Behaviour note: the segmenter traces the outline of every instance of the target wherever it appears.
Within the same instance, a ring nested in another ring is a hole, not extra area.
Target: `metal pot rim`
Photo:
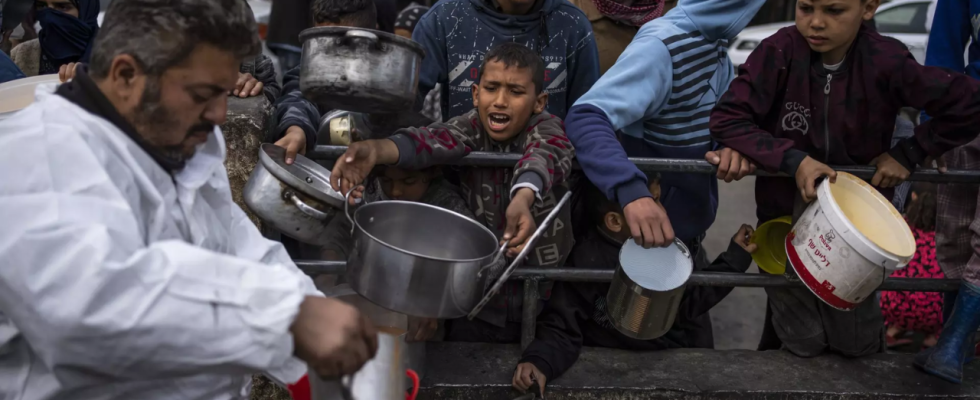
[[[259,151],[260,163],[272,176],[296,190],[336,208],[344,208],[345,198],[330,187],[330,171],[302,155],[298,153],[292,165],[281,164],[285,156],[285,149],[273,144],[266,143],[261,145]],[[291,171],[297,169],[302,170],[325,182],[328,190],[324,192],[298,177]]]
[[[300,32],[299,37],[301,43],[313,38],[345,35],[349,31],[356,30],[369,32],[377,36],[381,41],[388,42],[405,47],[415,52],[421,57],[425,57],[425,52],[422,46],[418,43],[412,40],[390,33],[372,29],[332,26],[325,27],[314,27],[306,29]]]
[[[626,278],[630,283],[646,291],[657,293],[666,293],[671,292],[680,288],[684,288],[689,280],[694,268],[694,258],[687,246],[679,239],[675,238],[673,245],[687,258],[688,262],[684,271],[687,276],[684,283],[674,288],[666,290],[660,290],[648,288],[636,281],[624,267],[622,262],[623,254],[627,247],[634,239],[630,238],[621,245],[619,254],[617,258],[617,266],[616,270],[622,272],[622,276]]]
[[[428,260],[443,262],[454,263],[474,262],[483,260],[493,256],[496,252],[497,248],[496,243],[493,247],[493,251],[485,256],[472,259],[451,259],[428,256],[405,250],[385,242],[370,233],[358,223],[358,214],[361,210],[373,207],[382,206],[386,204],[401,204],[429,208],[462,218],[474,224],[484,231],[496,242],[497,238],[488,228],[474,220],[457,212],[424,203],[395,200],[387,200],[363,205],[353,212],[352,220],[354,227],[359,230],[370,239],[386,247],[404,254]]]

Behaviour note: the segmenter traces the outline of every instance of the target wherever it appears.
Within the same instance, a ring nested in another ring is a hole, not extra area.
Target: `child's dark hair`
[[[937,203],[937,186],[935,183],[923,182],[916,182],[911,185],[911,190],[917,197],[907,206],[905,217],[911,227],[927,231],[931,231],[935,230]]]
[[[328,23],[366,29],[375,29],[377,26],[377,11],[373,0],[314,0],[311,6],[311,10],[315,24],[321,24]]]
[[[532,80],[535,86],[535,95],[540,94],[543,90],[545,65],[539,54],[527,47],[521,44],[513,42],[505,42],[490,49],[486,54],[480,69],[478,78],[482,79],[483,73],[489,61],[497,61],[503,63],[507,68],[514,67],[521,69],[528,68],[532,75]]]
[[[584,192],[584,199],[587,213],[589,217],[589,221],[594,224],[601,227],[605,226],[604,216],[610,212],[622,213],[623,211],[620,205],[615,201],[609,200],[602,191],[590,182],[586,181],[581,185]]]

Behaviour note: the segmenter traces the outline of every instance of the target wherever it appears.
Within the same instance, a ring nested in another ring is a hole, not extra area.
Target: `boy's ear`
[[[872,20],[875,14],[877,9],[881,2],[880,0],[867,0],[864,6],[864,11],[862,16],[863,20],[867,21]]]
[[[534,113],[537,114],[542,113],[547,105],[548,95],[546,91],[542,90],[543,91],[539,94],[537,96],[534,107]]]
[[[625,224],[625,219],[623,215],[619,213],[610,211],[606,213],[603,219],[606,229],[611,232],[615,233],[619,233],[622,231]]]
[[[918,196],[915,192],[911,192],[911,199],[913,202],[918,200]]]
[[[471,90],[473,98],[473,105],[474,109],[479,107],[478,100],[479,92],[479,88],[478,84],[474,83],[472,86],[472,90]]]

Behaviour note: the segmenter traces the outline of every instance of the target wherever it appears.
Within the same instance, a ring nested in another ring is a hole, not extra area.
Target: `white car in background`
[[[880,34],[894,38],[904,43],[919,63],[925,63],[926,48],[934,11],[936,0],[894,0],[879,6],[875,18],[876,25]],[[749,27],[743,30],[733,41],[729,49],[729,55],[736,68],[743,63],[762,40],[774,34],[780,29],[795,24],[791,21]]]

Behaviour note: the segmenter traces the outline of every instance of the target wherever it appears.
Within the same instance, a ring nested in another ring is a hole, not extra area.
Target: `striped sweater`
[[[642,197],[650,197],[645,176],[626,157],[703,159],[706,152],[714,148],[708,129],[710,111],[734,77],[734,69],[727,54],[728,42],[748,24],[765,0],[686,0],[662,17],[645,24],[617,61],[571,109],[566,120],[566,130],[577,151],[577,157],[589,179],[609,197],[624,206]],[[690,240],[704,233],[714,220],[717,207],[717,183],[714,176],[664,172],[661,182],[661,199],[677,236],[683,240]]]

